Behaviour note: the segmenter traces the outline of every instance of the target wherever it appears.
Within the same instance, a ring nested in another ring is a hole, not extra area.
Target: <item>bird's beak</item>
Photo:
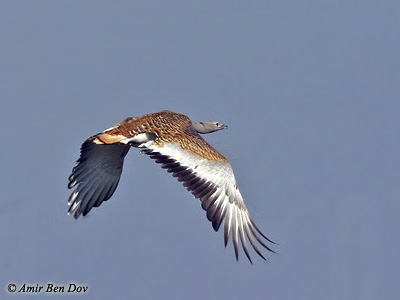
[[[222,127],[222,129],[227,129],[229,127],[227,125],[223,124]]]

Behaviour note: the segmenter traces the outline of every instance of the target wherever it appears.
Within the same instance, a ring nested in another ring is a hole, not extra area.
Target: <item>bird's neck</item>
[[[197,132],[201,134],[206,134],[211,132],[205,128],[205,126],[203,124],[194,122],[193,121],[192,125]]]

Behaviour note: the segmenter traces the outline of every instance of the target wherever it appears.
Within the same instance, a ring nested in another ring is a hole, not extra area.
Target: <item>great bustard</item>
[[[196,123],[192,122],[187,116],[169,111],[163,111],[155,113],[148,114],[138,118],[128,118],[117,125],[87,139],[81,146],[81,155],[69,178],[68,188],[75,188],[68,201],[70,206],[68,214],[74,214],[75,220],[82,214],[86,216],[93,207],[97,207],[112,196],[118,184],[122,170],[124,158],[132,146],[144,149],[140,152],[149,156],[180,181],[196,198],[200,199],[202,207],[207,213],[207,217],[216,232],[224,220],[224,241],[226,247],[231,231],[236,260],[238,259],[238,244],[239,236],[246,256],[251,260],[246,241],[245,234],[256,252],[265,259],[257,246],[255,239],[269,251],[275,252],[264,243],[263,238],[272,243],[256,226],[250,216],[239,190],[229,161],[205,141],[198,133],[204,134],[228,128],[223,124],[213,121]]]

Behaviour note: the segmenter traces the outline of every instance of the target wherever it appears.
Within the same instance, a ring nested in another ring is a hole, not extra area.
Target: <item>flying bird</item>
[[[266,259],[258,248],[257,242],[269,251],[274,252],[265,242],[274,243],[263,234],[257,227],[250,216],[237,185],[233,171],[228,160],[205,141],[199,134],[205,134],[228,128],[224,124],[214,121],[196,123],[191,121],[187,116],[170,111],[163,111],[138,117],[128,118],[117,125],[87,139],[81,146],[80,157],[69,178],[68,189],[74,189],[68,201],[69,209],[68,214],[73,214],[76,220],[81,215],[86,216],[92,208],[100,206],[102,202],[110,199],[118,185],[123,167],[124,159],[131,147],[141,148],[141,154],[145,154],[158,163],[181,182],[194,197],[199,199],[204,210],[215,231],[224,223],[224,242],[226,247],[231,233],[236,260],[238,260],[239,239],[247,257],[252,264],[247,244],[246,237],[258,255]]]

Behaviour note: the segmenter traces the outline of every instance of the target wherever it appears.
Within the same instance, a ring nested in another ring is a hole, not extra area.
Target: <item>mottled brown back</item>
[[[177,143],[182,149],[186,150],[195,155],[200,156],[214,162],[227,162],[226,158],[223,156],[211,146],[196,132],[192,125],[192,121],[187,116],[170,111],[165,110],[160,112],[145,115],[138,118],[128,118],[117,125],[114,129],[110,130],[107,134],[112,135],[122,135],[126,137],[132,137],[141,133],[151,133],[156,135],[157,137],[154,143],[159,146],[162,147],[164,143]]]

